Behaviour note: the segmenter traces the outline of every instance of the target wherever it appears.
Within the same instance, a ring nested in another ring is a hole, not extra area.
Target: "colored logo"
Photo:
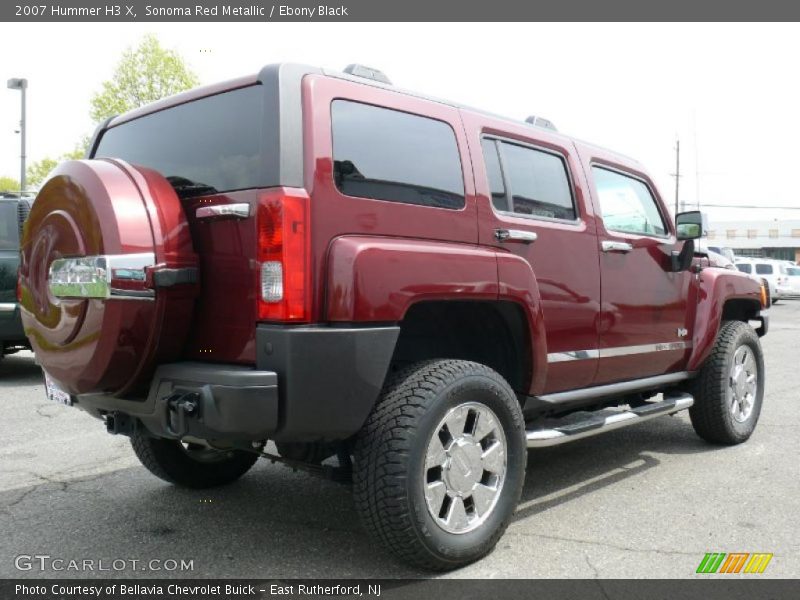
[[[737,574],[741,573],[754,574],[759,574],[764,572],[773,556],[773,553],[706,553],[695,573],[708,574]]]

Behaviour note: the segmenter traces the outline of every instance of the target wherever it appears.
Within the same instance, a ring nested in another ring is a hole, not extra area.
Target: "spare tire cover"
[[[177,195],[164,177],[152,170],[132,166],[118,159],[68,161],[57,166],[37,196],[22,234],[19,291],[23,325],[40,364],[51,378],[72,394],[101,393],[120,395],[143,393],[150,374],[158,363],[178,359],[190,325],[195,292],[193,282],[161,289],[154,286],[155,273],[161,269],[196,270],[197,263],[186,218]]]

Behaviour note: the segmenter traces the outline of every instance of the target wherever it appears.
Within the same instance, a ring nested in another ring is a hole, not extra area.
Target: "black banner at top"
[[[233,2],[209,0],[80,0],[4,0],[0,5],[0,22],[264,22],[273,21],[316,22],[406,22],[599,21],[800,21],[800,3],[787,0],[668,0],[488,0],[481,2],[470,0],[317,0],[249,1]]]

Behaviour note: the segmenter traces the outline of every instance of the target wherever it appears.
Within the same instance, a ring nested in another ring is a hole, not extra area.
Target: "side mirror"
[[[700,211],[690,211],[677,214],[675,219],[677,236],[677,240],[691,240],[698,239],[704,236],[708,228],[706,215]]]

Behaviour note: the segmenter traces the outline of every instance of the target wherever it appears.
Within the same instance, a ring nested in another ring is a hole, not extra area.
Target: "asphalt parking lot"
[[[263,461],[235,485],[209,492],[176,489],[151,476],[136,460],[125,437],[107,435],[102,424],[78,410],[46,401],[42,377],[29,352],[5,358],[0,366],[0,577],[69,577],[90,576],[287,578],[292,577],[412,577],[426,575],[399,565],[362,531],[347,487]],[[775,555],[762,577],[800,577],[800,439],[798,432],[798,346],[800,342],[800,300],[783,302],[771,309],[771,330],[763,342],[768,373],[765,401],[758,429],[748,443],[730,448],[711,447],[695,436],[686,415],[664,418],[568,445],[530,452],[523,498],[510,528],[490,557],[448,576],[471,578],[510,577],[583,577],[692,578],[705,552],[769,552]],[[192,560],[193,571],[143,571],[140,565],[106,573],[45,570],[18,571],[14,562],[18,555],[42,555],[69,560],[140,560]]]

